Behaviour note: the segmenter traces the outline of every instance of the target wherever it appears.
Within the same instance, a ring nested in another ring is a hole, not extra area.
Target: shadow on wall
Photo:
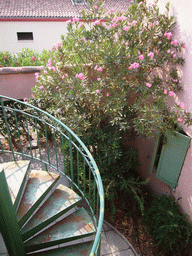
[[[145,179],[150,178],[150,182],[149,182],[148,186],[151,191],[156,194],[170,194],[171,192],[171,188],[161,181],[159,180],[155,177],[156,173],[155,172],[151,173],[150,172],[151,161],[153,156],[155,141],[154,141],[151,139],[145,139],[137,137],[136,136],[135,145],[138,151],[138,157],[141,164],[139,171],[139,174],[142,179]]]

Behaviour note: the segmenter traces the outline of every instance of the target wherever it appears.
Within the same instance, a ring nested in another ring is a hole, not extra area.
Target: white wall
[[[65,21],[61,22],[57,21],[53,22],[53,21],[27,21],[0,21],[0,51],[5,51],[18,52],[23,48],[27,48],[34,49],[40,52],[44,49],[50,50],[53,44],[61,40],[61,35],[65,35],[67,30]],[[32,41],[25,41],[25,42],[17,40],[17,32],[33,32],[33,36],[34,40]]]
[[[191,12],[192,8],[192,1],[190,0],[180,1],[182,0],[159,0],[158,4],[162,13],[165,9],[166,2],[170,2],[170,14],[176,18],[176,24],[173,36],[173,39],[177,39],[180,42],[186,45],[184,56],[185,60],[185,64],[182,68],[182,83],[183,91],[177,95],[180,100],[184,102],[187,111],[192,113],[192,16]],[[184,211],[184,212],[188,213],[192,221],[192,141],[186,157],[181,173],[178,184],[178,186],[174,192],[173,192],[176,198],[181,197],[180,203]],[[184,130],[192,139],[192,127],[187,127],[183,125]],[[155,0],[147,0],[148,3],[153,3]]]

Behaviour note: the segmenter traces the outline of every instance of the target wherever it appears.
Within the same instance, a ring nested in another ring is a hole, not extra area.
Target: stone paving
[[[101,256],[139,256],[133,247],[125,237],[116,229],[108,223],[104,221],[102,234],[101,239]],[[8,256],[1,234],[0,235],[0,256]]]
[[[103,228],[103,230],[101,240],[101,256],[139,256],[133,247],[127,239],[115,228],[110,224],[104,221]]]

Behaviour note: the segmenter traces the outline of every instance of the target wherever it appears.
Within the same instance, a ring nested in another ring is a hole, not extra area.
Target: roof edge
[[[3,18],[5,17],[1,18],[0,16],[0,21],[11,21],[9,22],[14,21],[56,21],[61,22],[70,20],[74,17],[61,18],[45,17],[40,18],[42,17],[33,18],[35,17],[24,17],[22,18],[18,17],[20,18],[15,17],[11,17]],[[80,19],[80,21],[84,21],[82,20]]]

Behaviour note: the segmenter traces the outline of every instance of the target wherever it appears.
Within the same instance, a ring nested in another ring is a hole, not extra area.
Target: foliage
[[[181,54],[183,45],[172,39],[172,31],[174,23],[174,18],[168,15],[169,5],[167,5],[167,14],[161,15],[156,5],[149,6],[145,3],[133,4],[127,13],[117,15],[113,13],[104,15],[101,3],[97,7],[91,4],[95,1],[90,1],[90,13],[83,12],[83,24],[76,18],[68,21],[68,34],[62,37],[62,44],[56,45],[53,51],[53,56],[49,60],[43,73],[37,77],[39,84],[33,91],[36,103],[68,124],[80,135],[83,131],[90,132],[92,128],[105,130],[108,126],[118,126],[118,130],[125,130],[133,127],[138,134],[144,136],[152,136],[156,135],[157,130],[174,129],[178,122],[191,123],[191,115],[185,111],[185,107],[182,102],[171,107],[167,105],[168,100],[181,90],[178,65],[182,65],[184,61]],[[102,22],[102,17],[106,18]]]
[[[24,105],[16,104],[8,100],[4,101],[0,102],[2,103],[0,104],[4,106],[4,111],[1,106],[0,117],[0,135],[2,135],[7,142],[8,142],[16,148],[18,149],[21,145],[20,146],[21,140],[21,138],[30,139],[31,139],[28,128],[29,125],[33,125],[33,123],[26,124],[26,120],[24,114],[20,113],[23,111],[24,113],[26,109]],[[19,111],[15,111],[16,108]]]
[[[0,52],[0,67],[12,67],[31,66],[44,66],[47,62],[48,60],[51,56],[52,52],[50,51],[43,50],[42,53],[38,53],[37,51],[26,48],[25,48],[20,51],[21,52],[16,53],[6,52]]]
[[[184,45],[173,39],[174,17],[169,17],[169,4],[165,14],[160,14],[156,3],[148,6],[146,2],[134,3],[125,14],[105,13],[101,0],[96,6],[93,0],[89,0],[90,10],[82,12],[82,22],[76,17],[68,21],[68,34],[62,37],[62,41],[53,47],[52,54],[45,68],[40,74],[35,74],[38,84],[33,90],[33,98],[29,101],[35,105],[55,116],[72,129],[84,142],[89,148],[97,162],[105,184],[111,196],[115,193],[113,186],[120,188],[124,185],[124,179],[129,182],[130,177],[125,174],[131,170],[136,170],[137,166],[119,168],[127,159],[123,145],[126,134],[132,130],[139,135],[149,137],[155,136],[158,130],[175,129],[178,122],[182,122],[191,126],[192,121],[191,114],[186,112],[184,104],[180,102],[171,107],[166,103],[181,90],[178,68],[184,63],[182,52]],[[135,191],[133,183],[129,183]]]
[[[160,195],[162,196],[156,196],[150,204],[149,208],[145,210],[144,221],[150,233],[161,249],[162,253],[173,255],[186,255],[186,250],[190,243],[192,236],[192,227],[188,220],[186,215],[182,213],[179,205],[172,196]]]

